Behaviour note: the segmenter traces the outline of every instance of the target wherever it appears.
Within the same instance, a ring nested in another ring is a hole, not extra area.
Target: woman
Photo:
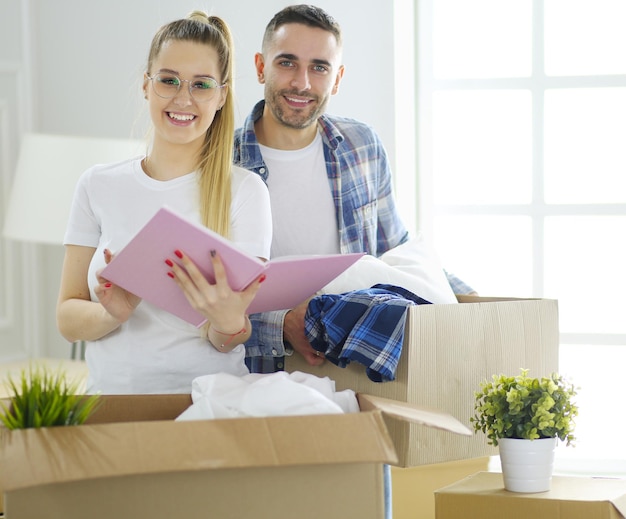
[[[245,312],[264,278],[260,277],[243,292],[231,291],[219,257],[213,256],[216,284],[210,284],[181,250],[172,251],[172,258],[162,258],[172,269],[167,273],[179,286],[195,309],[204,314],[209,322],[201,331],[99,277],[99,272],[163,204],[204,224],[228,238],[252,255],[268,259],[271,240],[271,220],[268,192],[259,177],[231,164],[234,124],[232,40],[228,26],[219,18],[195,11],[186,18],[164,25],[153,38],[142,87],[155,131],[146,156],[112,164],[95,166],[86,171],[78,182],[65,239],[66,250],[57,311],[58,326],[65,339],[89,341],[85,357],[89,368],[88,391],[110,394],[191,392],[191,380],[200,375],[219,372],[246,375],[244,345],[252,329]]]

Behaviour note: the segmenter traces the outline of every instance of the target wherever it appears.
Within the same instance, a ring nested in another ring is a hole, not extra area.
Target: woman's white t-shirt
[[[190,393],[192,379],[202,375],[223,372],[239,375],[248,374],[244,361],[245,352],[243,344],[228,353],[218,352],[194,326],[142,300],[128,321],[101,339],[87,343],[86,356],[89,373],[87,391],[108,394],[169,393]],[[93,290],[97,283],[95,273],[105,265],[103,252],[106,247],[115,255],[162,206],[166,205],[193,220],[200,222],[198,198],[198,178],[196,172],[168,181],[157,181],[145,174],[141,166],[142,156],[122,162],[95,166],[83,173],[77,185],[64,243],[97,248],[89,266],[88,281],[92,301],[98,301]],[[269,259],[271,241],[271,212],[267,188],[257,175],[241,168],[232,166],[231,240],[249,254]]]

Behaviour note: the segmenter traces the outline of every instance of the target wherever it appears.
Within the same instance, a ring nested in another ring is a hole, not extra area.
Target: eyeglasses
[[[171,99],[177,95],[183,82],[187,82],[190,94],[196,102],[205,102],[211,100],[214,96],[217,90],[226,86],[226,83],[219,85],[215,79],[208,77],[201,77],[190,80],[181,80],[177,75],[160,73],[153,76],[146,74],[148,79],[152,81],[153,90],[160,98]]]

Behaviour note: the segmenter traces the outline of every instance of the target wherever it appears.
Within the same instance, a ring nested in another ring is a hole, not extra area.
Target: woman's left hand
[[[246,324],[246,310],[254,298],[266,275],[261,276],[242,291],[233,291],[228,282],[224,266],[218,254],[213,251],[211,258],[216,282],[212,285],[203,275],[190,258],[181,251],[177,250],[175,254],[181,261],[182,267],[176,262],[167,258],[166,262],[171,268],[169,274],[182,290],[192,307],[207,318],[213,328],[220,330],[240,330]]]

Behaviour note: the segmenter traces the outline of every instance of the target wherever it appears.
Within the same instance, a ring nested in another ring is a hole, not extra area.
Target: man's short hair
[[[342,42],[341,28],[336,20],[324,10],[318,7],[307,4],[300,4],[286,7],[274,15],[266,27],[263,39],[263,50],[270,43],[274,34],[278,28],[285,24],[294,23],[302,24],[310,27],[319,28],[330,32],[334,35],[339,46],[341,46]]]

